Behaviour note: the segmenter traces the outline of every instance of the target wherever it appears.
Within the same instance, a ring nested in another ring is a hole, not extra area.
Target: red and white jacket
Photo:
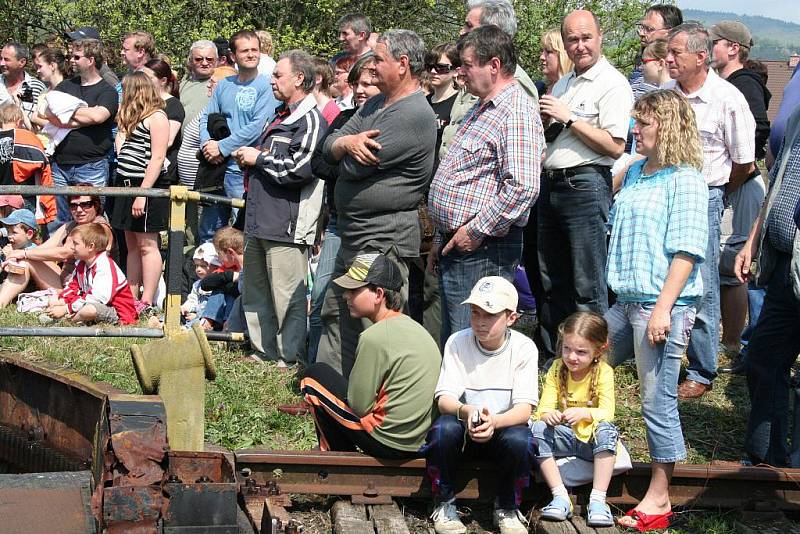
[[[134,304],[134,298],[125,275],[109,255],[105,252],[96,257],[90,266],[79,260],[76,265],[74,275],[66,288],[60,292],[60,297],[66,303],[69,313],[73,314],[87,304],[97,303],[112,307],[116,310],[122,324],[132,324],[137,322],[138,316]]]

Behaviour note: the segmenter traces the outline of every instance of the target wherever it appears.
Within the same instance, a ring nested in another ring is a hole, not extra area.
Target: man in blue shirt
[[[219,80],[206,109],[200,120],[200,142],[203,155],[209,163],[220,164],[227,160],[224,182],[224,194],[231,198],[242,198],[244,193],[244,175],[234,159],[229,157],[233,151],[241,147],[255,145],[266,123],[272,119],[279,104],[272,93],[269,77],[259,74],[257,69],[260,57],[260,46],[258,37],[253,31],[241,30],[231,37],[230,46],[238,68],[238,75]],[[226,206],[217,204],[204,207],[199,228],[199,242],[210,241],[216,230],[228,224],[231,218],[235,220],[236,210]],[[208,116],[215,113],[222,114],[226,120],[231,135],[221,140],[211,139],[208,129]]]

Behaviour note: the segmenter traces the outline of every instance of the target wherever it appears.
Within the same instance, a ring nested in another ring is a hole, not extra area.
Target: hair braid
[[[558,370],[559,384],[559,397],[562,411],[567,409],[568,405],[568,374],[569,372],[567,366],[563,362],[559,362],[560,366]]]

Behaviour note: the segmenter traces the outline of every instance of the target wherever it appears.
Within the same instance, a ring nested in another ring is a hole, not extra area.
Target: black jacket
[[[200,162],[194,186],[194,191],[213,192],[218,191],[223,189],[225,174],[229,157],[224,159],[220,164],[213,164],[207,161],[201,149],[197,154],[197,158]],[[225,116],[219,113],[211,113],[208,117],[207,129],[211,139],[218,141],[230,136],[230,131]]]
[[[767,109],[772,95],[759,75],[750,69],[742,68],[728,76],[727,81],[736,87],[744,96],[748,103],[756,123],[755,142],[755,160],[764,159],[766,151],[766,144],[770,134],[770,123],[767,114]]]

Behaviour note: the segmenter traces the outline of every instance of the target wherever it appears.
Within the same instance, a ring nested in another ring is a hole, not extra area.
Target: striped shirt
[[[120,149],[118,156],[118,163],[117,174],[122,178],[130,180],[130,185],[134,187],[140,187],[145,175],[146,169],[152,156],[151,147],[151,133],[149,128],[145,126],[143,121],[138,123],[130,137],[126,138]]]
[[[19,99],[19,106],[27,118],[31,117],[36,109],[40,94],[46,91],[46,87],[44,83],[25,72],[23,80],[19,86],[15,96]],[[4,75],[0,75],[0,82],[5,88],[6,84]],[[27,91],[29,91],[29,96],[24,102],[20,97],[24,96]]]
[[[607,281],[621,302],[636,302],[655,303],[664,286],[672,259],[678,252],[696,259],[694,267],[676,303],[681,305],[692,304],[703,292],[702,279],[699,275],[699,265],[705,258],[708,235],[708,189],[698,171],[689,167],[668,167],[649,175],[642,174],[647,160],[640,160],[633,164],[626,174],[622,188],[609,214],[611,233],[607,263]]]
[[[741,164],[752,163],[755,159],[755,121],[748,104],[741,92],[731,84],[718,76],[713,70],[709,70],[707,77],[702,87],[693,93],[687,95],[674,79],[663,85],[664,89],[672,89],[687,98],[695,113],[698,127],[703,145],[703,168],[702,173],[709,186],[721,186],[728,183],[733,163]]]
[[[434,177],[430,189],[429,208],[440,235],[465,226],[469,236],[474,239],[486,236],[505,236],[512,225],[524,226],[527,222],[531,206],[538,197],[542,153],[544,142],[542,126],[536,105],[515,81],[504,88],[490,100],[476,103],[464,119]]]

